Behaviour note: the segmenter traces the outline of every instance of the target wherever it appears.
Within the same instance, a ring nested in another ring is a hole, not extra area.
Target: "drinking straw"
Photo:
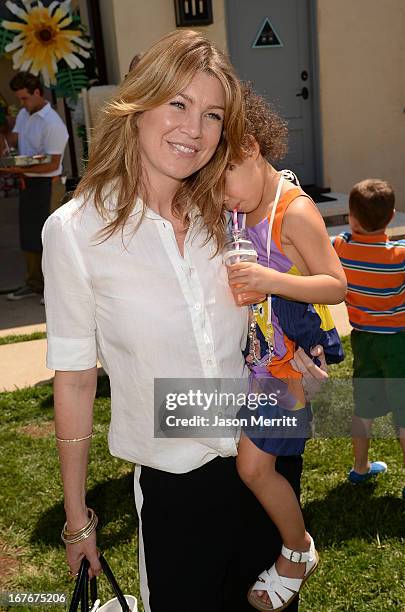
[[[236,207],[233,211],[233,224],[234,230],[238,230],[239,229],[237,213],[237,209]]]
[[[238,218],[237,214],[238,212],[236,207],[233,211],[233,227],[235,232],[239,230]],[[236,244],[236,250],[238,250],[240,249],[240,245],[238,241]],[[240,263],[240,258],[239,255],[236,259],[235,263]]]

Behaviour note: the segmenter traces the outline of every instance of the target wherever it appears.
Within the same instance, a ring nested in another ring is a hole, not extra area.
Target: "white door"
[[[288,122],[289,128],[289,153],[280,166],[294,170],[302,185],[315,184],[314,120],[313,90],[315,86],[311,72],[310,49],[310,27],[309,0],[226,0],[229,50],[232,62],[241,79],[252,81],[256,91],[265,97]]]

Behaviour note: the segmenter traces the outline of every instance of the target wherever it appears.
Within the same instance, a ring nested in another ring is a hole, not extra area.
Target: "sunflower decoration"
[[[39,0],[21,0],[21,7],[15,2],[7,0],[5,4],[9,11],[17,17],[18,21],[11,21],[3,20],[1,25],[5,29],[12,32],[16,32],[11,42],[5,46],[5,52],[12,53],[13,65],[14,70],[28,71],[35,75],[41,75],[46,86],[56,86],[58,69],[62,66],[59,62],[65,62],[72,72],[85,68],[81,58],[89,58],[92,45],[90,41],[86,38],[83,26],[77,24],[77,20],[71,13],[70,0],[61,2],[54,0],[47,7]]]

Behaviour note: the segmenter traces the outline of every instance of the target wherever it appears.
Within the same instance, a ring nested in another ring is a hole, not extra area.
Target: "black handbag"
[[[86,558],[83,558],[76,581],[71,603],[70,602],[69,612],[77,612],[80,606],[81,612],[89,612],[90,608],[90,601],[93,606],[97,599],[97,583],[96,576],[89,580],[88,571],[90,564]],[[100,553],[99,560],[103,570],[115,594],[117,602],[121,608],[122,612],[132,612],[115,578],[111,569],[103,555]],[[104,606],[102,605],[98,610],[102,610]],[[136,600],[134,597],[135,603],[136,607]]]

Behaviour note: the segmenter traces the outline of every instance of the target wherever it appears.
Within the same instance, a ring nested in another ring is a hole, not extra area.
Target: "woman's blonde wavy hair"
[[[200,33],[188,30],[177,30],[163,37],[144,54],[138,64],[127,76],[115,97],[104,107],[101,119],[94,131],[87,169],[73,196],[84,196],[85,203],[92,196],[97,210],[108,223],[101,233],[105,240],[124,228],[138,195],[147,200],[147,177],[143,177],[137,133],[137,116],[168,101],[186,87],[199,70],[218,78],[225,90],[225,106],[223,130],[217,150],[209,162],[199,171],[184,179],[173,200],[172,209],[176,216],[186,220],[192,208],[197,207],[207,231],[207,240],[214,237],[218,248],[223,244],[225,223],[222,208],[224,198],[222,177],[229,160],[237,154],[244,131],[243,102],[240,83],[228,59],[208,40]],[[116,205],[113,221],[107,212],[111,209],[105,201],[113,193]],[[138,224],[143,220],[145,207]]]

